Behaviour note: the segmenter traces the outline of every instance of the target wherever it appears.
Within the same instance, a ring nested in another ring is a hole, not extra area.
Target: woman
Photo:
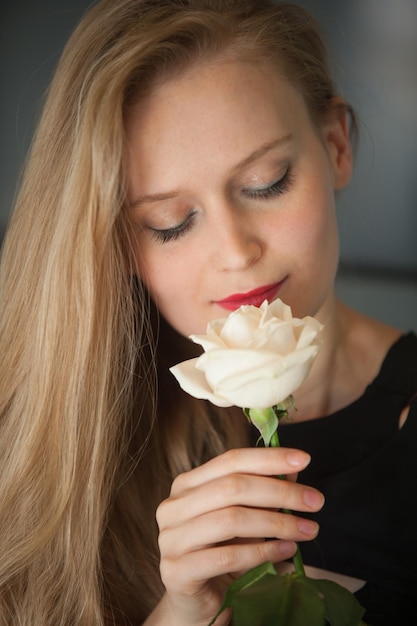
[[[338,251],[333,192],[347,185],[351,172],[348,107],[338,95],[329,76],[323,44],[313,19],[298,7],[261,0],[103,0],[86,15],[69,42],[58,67],[32,149],[3,252],[1,299],[1,336],[4,372],[1,378],[1,619],[8,624],[81,624],[125,623],[205,625],[218,609],[231,577],[264,561],[283,562],[294,554],[296,541],[320,546],[319,525],[307,515],[325,509],[321,482],[277,481],[270,476],[304,471],[311,459],[297,439],[285,449],[250,449],[250,434],[239,410],[220,410],[182,394],[167,368],[196,352],[186,336],[204,330],[207,322],[242,304],[282,298],[297,316],[313,315],[324,324],[323,347],[307,382],[296,392],[297,423],[284,427],[287,433],[331,420],[344,407],[351,407],[374,378],[392,345],[404,341],[415,355],[416,337],[401,338],[399,331],[355,313],[336,300],[333,287]],[[305,563],[359,593],[385,591],[373,571],[356,563],[331,569],[334,542],[320,562],[313,554]],[[391,600],[378,619],[381,603],[365,595],[366,618],[383,625],[391,609],[402,618],[413,604],[402,577],[388,582]],[[417,387],[407,352],[402,359],[413,382],[393,420],[403,434],[412,422],[409,406]],[[361,520],[357,511],[353,549],[364,550],[360,538],[374,530],[373,519]],[[399,566],[413,582],[398,553],[406,534],[394,537]],[[374,552],[383,553],[386,537],[383,532]],[[230,614],[220,615],[215,625],[229,624]],[[275,510],[293,508],[293,517]],[[340,511],[351,510],[346,499]],[[360,450],[354,467],[362,463]]]

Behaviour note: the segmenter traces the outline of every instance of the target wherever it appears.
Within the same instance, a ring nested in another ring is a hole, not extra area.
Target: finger
[[[279,562],[290,558],[295,554],[297,547],[294,542],[274,540],[270,541],[263,541],[241,545],[228,545],[209,548],[205,550],[188,553],[179,559],[161,559],[161,576],[165,586],[170,589],[170,593],[193,594],[198,593],[208,580],[220,576],[232,573],[240,573],[261,564],[266,561]]]
[[[309,464],[311,459],[310,455],[301,450],[281,448],[245,448],[243,449],[234,449],[218,456],[192,471],[181,474],[174,480],[171,491],[171,495],[175,496],[182,492],[224,475],[239,473],[266,475],[280,475],[291,474],[302,470]]]
[[[259,509],[287,509],[304,512],[315,512],[321,509],[324,503],[324,497],[320,492],[313,488],[289,481],[270,477],[241,474],[223,476],[197,488],[189,490],[177,498],[171,497],[160,505],[157,512],[157,519],[160,529],[182,525],[189,519],[201,516],[215,510],[221,510],[233,506],[244,506]]]
[[[262,540],[267,537],[292,541],[304,541],[313,539],[318,535],[319,525],[315,522],[277,511],[252,509],[245,507],[230,507],[226,509],[213,511],[201,517],[190,520],[184,525],[161,532],[159,537],[160,554],[167,558],[177,558],[186,553],[203,550],[210,546],[233,541],[239,539],[257,540]]]

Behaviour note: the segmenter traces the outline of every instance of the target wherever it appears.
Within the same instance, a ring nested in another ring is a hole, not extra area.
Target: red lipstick
[[[222,300],[216,301],[216,304],[229,311],[233,311],[244,305],[251,305],[259,307],[265,299],[271,302],[275,298],[280,288],[284,281],[280,281],[280,282],[264,286],[248,292],[233,294]]]

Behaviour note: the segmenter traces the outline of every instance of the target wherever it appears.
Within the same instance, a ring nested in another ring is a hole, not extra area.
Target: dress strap
[[[407,401],[411,401],[417,394],[417,336],[414,332],[410,332],[401,336],[393,345],[388,352],[379,372],[372,385],[406,397]]]

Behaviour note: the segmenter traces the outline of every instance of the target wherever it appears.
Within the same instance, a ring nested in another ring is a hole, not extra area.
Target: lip
[[[216,304],[229,311],[233,311],[244,305],[251,305],[259,307],[266,299],[269,303],[273,301],[285,280],[284,280],[255,289],[245,293],[239,293],[231,295],[222,300],[216,301]]]

